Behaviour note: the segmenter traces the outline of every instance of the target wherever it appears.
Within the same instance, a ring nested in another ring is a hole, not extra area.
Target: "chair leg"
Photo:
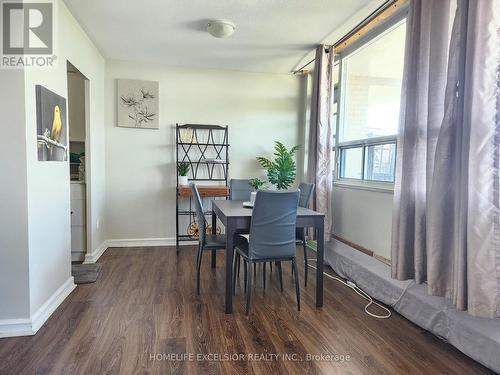
[[[270,264],[270,271],[272,274],[273,268],[273,263],[272,262],[268,263]]]
[[[304,238],[303,244],[304,256],[305,274],[305,285],[307,288],[308,272],[308,267],[307,250],[307,245],[305,240]]]
[[[264,262],[263,265],[263,288],[265,291],[266,287],[266,262]]]
[[[196,272],[197,272],[196,276],[197,292],[198,296],[200,293],[200,278],[201,266],[202,260],[203,250],[200,245],[198,248],[197,267]]]
[[[199,245],[198,245],[196,257],[196,261],[195,266],[196,264],[196,269],[197,269],[199,261],[200,253]]]
[[[249,309],[251,297],[252,287],[252,272],[249,270],[248,269],[247,276],[247,285],[246,304],[246,315],[250,314],[249,313]],[[248,262],[249,266],[251,266],[252,262]]]
[[[236,283],[236,277],[237,264],[239,264],[239,254],[236,252],[235,252],[233,260],[233,278],[232,283],[233,291],[233,295],[235,295]]]
[[[246,260],[242,261],[244,262],[244,291],[245,295],[247,291],[247,275],[248,269],[247,271],[248,264]]]
[[[298,276],[296,260],[294,258],[292,261],[292,266],[294,269],[294,274],[296,293],[297,303],[298,311],[300,311],[300,293]]]
[[[216,268],[216,250],[212,250],[211,253],[211,268]]]
[[[253,268],[254,276],[256,279],[256,263],[253,263]]]
[[[240,258],[238,254],[237,272],[237,275],[239,279],[240,273]]]
[[[278,268],[279,278],[280,282],[281,292],[283,292],[283,286],[282,271],[281,262],[276,262],[277,270]]]

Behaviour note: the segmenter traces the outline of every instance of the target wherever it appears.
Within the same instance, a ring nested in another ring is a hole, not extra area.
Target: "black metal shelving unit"
[[[208,195],[211,193],[203,192],[203,188],[200,184],[199,190],[202,197],[219,197],[228,198],[229,149],[228,126],[195,124],[176,124],[176,167],[181,163],[188,163],[190,167],[188,178],[189,182],[208,184],[213,187],[224,186],[227,192],[224,196],[220,195]],[[179,250],[179,242],[198,240],[197,236],[193,233],[189,234],[187,230],[196,224],[196,215],[191,196],[186,194],[186,187],[179,186],[179,178],[176,170],[176,244],[177,254]],[[182,217],[190,219],[184,230]],[[206,208],[205,215],[211,215],[211,211]]]

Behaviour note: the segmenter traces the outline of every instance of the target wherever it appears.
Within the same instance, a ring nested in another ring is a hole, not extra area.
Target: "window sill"
[[[334,187],[338,187],[363,190],[385,193],[394,194],[394,183],[387,183],[379,182],[381,183],[373,182],[360,181],[338,180],[334,180]]]

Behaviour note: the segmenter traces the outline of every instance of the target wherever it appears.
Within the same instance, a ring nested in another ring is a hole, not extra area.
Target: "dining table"
[[[231,314],[233,305],[232,280],[234,249],[234,235],[238,233],[249,231],[252,217],[252,208],[243,207],[243,201],[229,200],[212,200],[212,228],[217,228],[217,218],[224,225],[226,237],[225,262],[225,313]],[[323,307],[323,273],[324,251],[324,214],[304,207],[298,207],[296,225],[299,228],[314,228],[317,242],[316,261],[317,259],[316,286],[316,307]],[[212,257],[212,265],[215,266],[215,251]]]

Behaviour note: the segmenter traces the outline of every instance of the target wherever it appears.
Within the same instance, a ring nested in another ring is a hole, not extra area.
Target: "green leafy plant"
[[[254,178],[249,180],[249,184],[253,189],[257,191],[265,185],[265,182],[258,178]]]
[[[177,168],[179,176],[187,176],[190,168],[189,164],[183,162],[179,164]]]
[[[270,160],[264,157],[256,157],[261,166],[267,170],[268,179],[270,183],[275,184],[278,190],[284,190],[290,187],[295,180],[296,174],[296,164],[294,158],[295,153],[300,147],[298,144],[289,150],[279,141],[275,141],[275,150],[274,154],[275,158],[274,160]]]

